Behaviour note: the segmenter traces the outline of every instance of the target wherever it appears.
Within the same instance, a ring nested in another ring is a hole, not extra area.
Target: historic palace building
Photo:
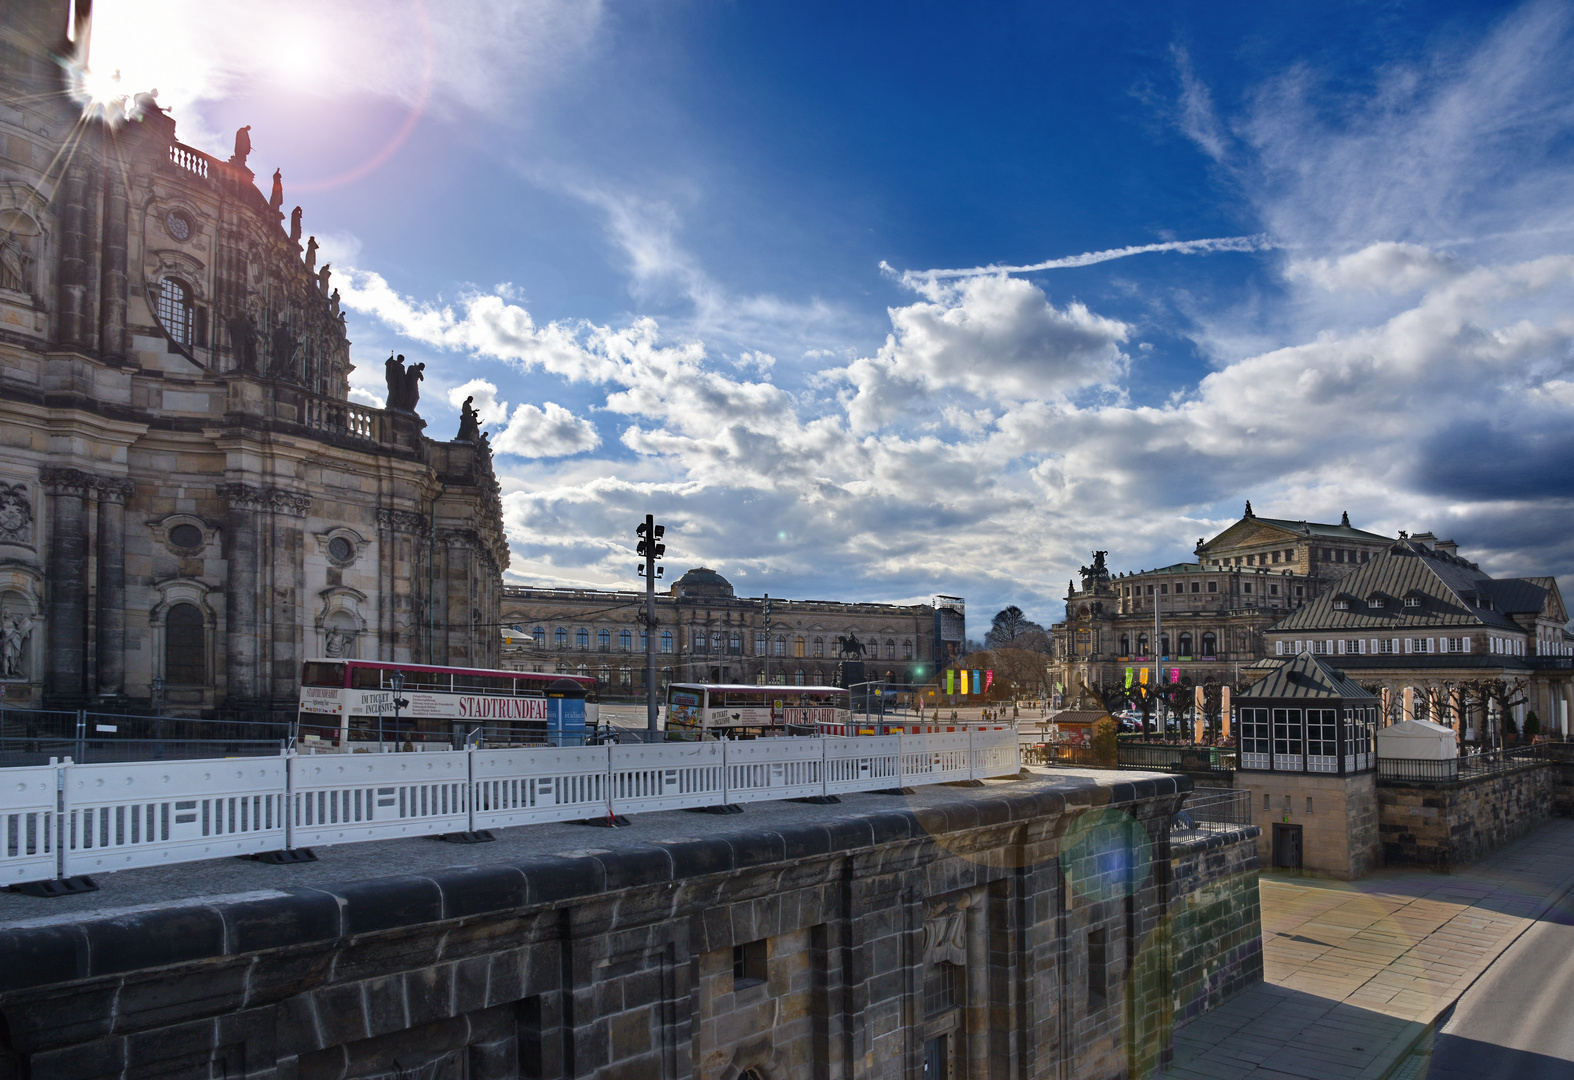
[[[268,197],[255,185],[246,128],[226,159],[178,142],[175,122],[148,93],[105,108],[72,94],[72,46],[89,34],[83,3],[72,28],[69,2],[0,4],[0,422],[0,686],[7,706],[147,708],[225,716],[294,712],[301,660],[323,655],[494,665],[502,569],[508,558],[489,448],[469,415],[456,441],[429,440],[415,411],[422,366],[389,359],[390,409],[367,409],[348,402],[349,345],[329,266],[316,266],[317,242],[302,235],[300,207],[287,214],[277,171]]]
[[[836,680],[840,638],[857,637],[868,678],[905,683],[930,679],[938,666],[961,654],[966,635],[963,600],[939,595],[929,604],[900,605],[736,596],[732,585],[716,571],[701,567],[687,572],[656,600],[658,677],[661,683],[691,681],[745,683],[828,684]],[[644,690],[643,592],[605,590],[504,587],[502,605],[505,665],[521,670],[556,671],[589,675],[612,695]]]
[[[1425,718],[1453,727],[1467,740],[1483,735],[1481,721],[1504,709],[1519,727],[1533,710],[1544,731],[1568,733],[1574,702],[1574,639],[1567,630],[1569,613],[1553,577],[1493,578],[1458,553],[1457,545],[1423,534],[1401,538],[1336,583],[1334,587],[1273,625],[1264,636],[1269,657],[1311,655],[1325,657],[1361,685],[1379,687],[1385,701],[1385,721]]]
[[[1052,676],[1067,707],[1088,696],[1086,688],[1124,684],[1127,670],[1160,667],[1198,683],[1211,679],[1236,685],[1240,668],[1264,657],[1264,631],[1280,619],[1326,591],[1332,583],[1367,562],[1393,542],[1388,538],[1352,527],[1346,514],[1338,525],[1257,517],[1247,502],[1244,517],[1213,538],[1196,542],[1197,561],[1149,570],[1111,575],[1101,551],[1068,588],[1065,620],[1051,627],[1053,646]],[[1155,642],[1155,610],[1159,616],[1159,633]]]

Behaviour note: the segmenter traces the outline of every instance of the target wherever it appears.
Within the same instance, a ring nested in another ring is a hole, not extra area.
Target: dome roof
[[[715,571],[704,567],[698,567],[689,570],[673,584],[671,591],[675,597],[721,597],[730,598],[735,595],[733,587],[725,578]]]

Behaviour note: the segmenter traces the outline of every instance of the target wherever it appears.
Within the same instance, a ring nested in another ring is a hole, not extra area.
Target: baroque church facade
[[[348,399],[349,345],[329,266],[316,267],[316,240],[301,235],[301,207],[285,217],[281,176],[264,197],[251,170],[249,128],[239,132],[227,159],[180,143],[174,121],[147,93],[136,96],[127,119],[86,108],[71,94],[68,58],[90,30],[85,5],[0,0],[7,36],[0,40],[0,693],[8,707],[152,709],[178,715],[254,717],[294,712],[302,660],[325,655],[496,667],[501,573],[509,560],[490,449],[469,416],[455,440],[428,439],[416,410],[422,367],[389,358],[389,408],[365,408]]]

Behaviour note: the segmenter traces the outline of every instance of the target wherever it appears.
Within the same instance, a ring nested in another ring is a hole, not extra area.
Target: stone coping
[[[1262,833],[1261,827],[1248,825],[1218,830],[1202,830],[1179,832],[1172,830],[1170,837],[1170,856],[1172,861],[1216,849],[1227,847],[1247,841],[1255,841]]]
[[[419,838],[322,847],[324,861],[278,867],[234,858],[102,874],[103,892],[53,899],[0,895],[0,993],[283,947],[315,943],[474,916],[568,902],[622,889],[757,868],[804,858],[848,853],[888,844],[1185,793],[1193,788],[1189,777],[1164,774],[1117,780],[1121,772],[1059,771],[985,783],[982,788],[920,787],[905,795],[906,809],[891,808],[891,795],[843,795],[843,804],[754,803],[739,817],[715,817],[676,811],[639,815],[628,829],[601,829],[572,824],[534,825],[498,830],[499,842],[462,848]]]

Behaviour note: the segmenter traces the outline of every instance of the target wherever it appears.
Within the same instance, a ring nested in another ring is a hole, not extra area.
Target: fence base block
[[[828,805],[839,804],[841,801],[838,795],[817,795],[789,800],[787,800],[800,803],[816,805]]]
[[[434,835],[433,839],[449,843],[468,844],[491,842],[496,839],[491,830],[477,830],[473,831],[458,831],[439,834]]]
[[[720,804],[712,806],[684,808],[689,812],[722,815],[740,814],[744,812],[742,807],[736,804]]]
[[[945,785],[955,788],[982,788],[986,786],[984,781],[976,779],[964,780],[949,782]]]
[[[281,865],[314,862],[318,859],[310,848],[294,848],[277,850],[245,855],[238,857],[272,865]]]
[[[869,794],[901,796],[910,795],[915,793],[916,789],[912,787],[898,787],[896,788],[889,788],[872,790]]]
[[[14,884],[9,887],[10,891],[35,897],[50,898],[94,892],[99,891],[99,887],[89,876],[79,875],[58,879],[48,879]]]
[[[629,818],[623,815],[606,815],[599,817],[581,819],[569,823],[592,826],[616,828],[631,825]]]

